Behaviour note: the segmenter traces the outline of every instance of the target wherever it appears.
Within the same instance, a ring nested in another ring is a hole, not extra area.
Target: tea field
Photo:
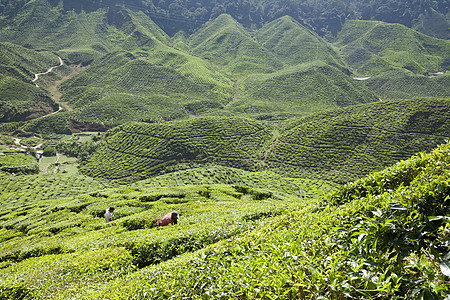
[[[354,73],[366,76],[374,76],[390,70],[401,69],[405,69],[417,74],[428,74],[446,70],[447,66],[448,54],[450,51],[450,45],[449,41],[430,37],[400,24],[392,24],[375,21],[352,20],[345,23],[342,29],[337,36],[337,45],[341,46],[345,61],[351,68]]]
[[[226,108],[235,114],[261,119],[273,119],[283,117],[303,116],[347,106],[379,101],[376,94],[359,82],[352,79],[334,67],[315,61],[317,62],[303,64],[266,75],[258,74],[248,76],[242,83],[242,92],[239,98]]]
[[[122,181],[133,181],[191,166],[203,165],[209,163],[252,171],[261,170],[271,170],[289,177],[331,180],[335,182],[343,183],[354,180],[371,172],[379,170],[425,149],[431,150],[449,138],[450,134],[449,119],[450,103],[448,98],[421,98],[423,99],[387,101],[351,106],[341,109],[276,123],[242,118],[207,117],[159,124],[134,123],[117,127],[109,132],[105,140],[98,148],[92,157],[82,169],[84,173],[94,177],[114,179]]]
[[[368,79],[363,82],[368,88],[375,92],[378,96],[384,100],[391,99],[409,99],[427,97],[449,97],[450,93],[450,76],[447,74],[443,74],[435,76],[427,76],[410,74],[399,71],[391,71]]]
[[[325,182],[297,181],[270,173],[254,173],[214,166],[180,171],[128,185],[115,186],[83,176],[45,175],[1,175],[0,236],[0,294],[3,299],[122,299],[127,298],[156,299],[205,298],[211,299],[234,298],[280,298],[361,297],[372,299],[383,297],[395,298],[428,296],[439,299],[447,298],[450,285],[447,253],[450,249],[446,241],[450,236],[448,215],[450,160],[450,144],[445,144],[428,154],[421,153],[386,169],[336,189]],[[156,220],[166,212],[176,209],[181,215],[178,224],[160,228],[156,227]],[[104,209],[115,205],[115,219],[109,223],[104,222]]]
[[[258,299],[280,298],[288,299],[356,298],[375,299],[379,298],[402,299],[420,298],[437,299],[448,298],[450,288],[449,249],[448,240],[450,236],[449,211],[450,146],[446,144],[428,154],[420,154],[378,173],[374,173],[344,187],[329,197],[323,198],[323,202],[314,202],[268,220],[261,227],[231,239],[227,239],[194,253],[182,255],[170,261],[144,268],[134,273],[105,284],[93,293],[84,292],[77,296],[82,299],[108,297],[112,299],[119,299],[125,296],[149,299],[169,299],[192,298],[221,299],[227,298]]]
[[[225,239],[233,239],[260,226],[273,217],[283,214],[310,201],[314,201],[335,187],[324,182],[293,180],[268,173],[259,174],[219,167],[209,167],[168,174],[126,186],[114,185],[87,177],[61,174],[41,175],[1,175],[0,224],[2,235],[0,243],[0,294],[2,298],[48,298],[71,297],[83,290],[94,288],[103,282],[110,281],[151,265],[156,265],[180,255],[192,252]],[[170,210],[177,210],[182,215],[177,225],[163,228],[156,228],[156,220]],[[115,220],[106,224],[103,217],[106,207],[115,206]]]

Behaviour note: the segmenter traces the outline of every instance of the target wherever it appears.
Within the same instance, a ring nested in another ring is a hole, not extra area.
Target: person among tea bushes
[[[115,209],[114,207],[108,207],[110,208],[106,209],[105,215],[105,219],[106,223],[107,223],[113,220],[113,213]]]
[[[179,216],[178,212],[174,211],[172,211],[163,216],[160,220],[157,221],[157,226],[165,226],[171,224],[177,224],[177,219],[178,221]]]

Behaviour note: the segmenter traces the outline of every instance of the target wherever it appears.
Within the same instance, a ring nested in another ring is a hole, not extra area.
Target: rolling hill
[[[345,70],[345,65],[335,50],[324,40],[289,16],[284,16],[265,25],[257,31],[254,37],[256,41],[271,52],[284,63],[290,65],[294,65],[316,61],[321,61],[328,64]]]
[[[193,170],[186,177],[180,172],[171,179],[168,175],[137,185],[109,187],[101,182],[81,176],[1,176],[0,241],[0,294],[1,298],[54,299],[69,298],[84,299],[127,298],[136,297],[156,299],[209,296],[233,298],[318,297],[413,297],[424,294],[443,300],[450,285],[447,275],[448,253],[448,222],[445,217],[448,212],[449,148],[447,143],[427,154],[421,153],[380,172],[371,174],[339,189],[327,197],[316,193],[309,199],[302,196],[301,187],[286,179],[224,168],[205,168]],[[182,214],[177,226],[156,228],[156,221],[162,213],[176,209]],[[103,218],[104,207],[116,206],[116,219],[106,225]],[[233,184],[219,183],[196,184],[196,180],[210,179],[214,173],[218,182],[229,181],[228,174],[238,181]],[[272,179],[279,184],[273,191],[265,188]],[[25,184],[30,193],[22,195],[16,192]],[[242,182],[250,182],[253,187],[247,186]],[[191,176],[196,174],[194,180],[189,184]],[[177,184],[168,187],[171,180]],[[334,278],[332,287],[329,278]]]
[[[33,80],[35,78],[34,74],[44,72],[51,66],[59,65],[59,60],[56,54],[48,52],[39,52],[9,43],[0,43],[0,123],[25,121],[37,118],[48,114],[58,110],[58,105],[51,98],[48,92],[36,86]]]
[[[153,1],[139,0],[0,0],[0,225],[0,299],[443,299],[450,300],[450,140],[449,41],[428,36],[411,28],[440,37],[449,36],[446,1],[350,0]],[[158,228],[156,221],[172,210],[181,214],[177,224]],[[115,207],[113,220],[105,223],[105,208]]]
[[[249,170],[271,170],[291,177],[320,178],[342,183],[381,169],[424,149],[432,149],[446,140],[450,136],[449,117],[449,98],[426,99],[389,101],[348,107],[288,121],[279,125],[249,119],[212,117],[155,124],[136,123],[118,127],[109,133],[104,143],[83,168],[83,173],[96,177],[125,180],[135,180],[178,169],[210,163]]]
[[[354,80],[337,69],[320,61],[299,65],[266,75],[259,74],[248,76],[241,84],[243,90],[235,100],[225,108],[236,114],[254,117],[261,119],[284,118],[295,116],[303,116],[341,107],[378,101],[378,97],[361,83]]]
[[[382,99],[409,99],[425,97],[450,97],[450,77],[447,73],[434,76],[429,76],[417,75],[400,71],[390,71],[379,75],[375,76],[363,81],[365,85]]]
[[[386,71],[403,68],[411,71],[417,74],[422,74],[433,73],[447,70],[450,50],[450,42],[430,37],[399,24],[392,24],[374,21],[347,21],[337,36],[338,45],[342,47],[342,51],[346,62],[356,73],[366,76],[376,75]]]
[[[207,23],[190,37],[190,48],[193,54],[208,60],[212,61],[216,64],[223,66],[225,71],[237,74],[262,73],[272,72],[280,69],[283,65],[272,53],[257,43],[241,25],[229,15],[223,14],[218,17],[214,20]]]

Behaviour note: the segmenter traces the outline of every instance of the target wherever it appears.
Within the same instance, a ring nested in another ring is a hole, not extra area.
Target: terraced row
[[[95,177],[140,179],[163,172],[171,172],[186,165],[193,166],[209,163],[248,170],[272,170],[287,176],[328,179],[338,182],[345,182],[385,167],[420,151],[432,149],[450,137],[450,100],[446,98],[430,99],[403,100],[381,102],[356,106],[289,121],[277,125],[249,119],[212,117],[157,124],[135,123],[121,126],[111,130],[105,142],[84,168],[85,173]]]

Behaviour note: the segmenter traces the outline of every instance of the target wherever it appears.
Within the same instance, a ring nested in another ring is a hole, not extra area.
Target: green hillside
[[[321,178],[343,183],[353,180],[371,172],[379,170],[424,149],[432,149],[450,137],[449,119],[450,103],[448,98],[436,98],[395,101],[388,101],[348,107],[285,122],[278,125],[250,119],[211,117],[155,124],[136,123],[120,126],[109,132],[104,144],[100,146],[92,158],[83,168],[83,173],[96,177],[125,180],[134,180],[147,177],[164,172],[210,163],[249,170],[270,170],[293,177]]]
[[[422,295],[444,299],[450,286],[448,264],[448,209],[450,162],[450,147],[447,143],[428,154],[422,153],[381,172],[372,174],[340,189],[330,196],[317,197],[319,190],[310,199],[302,198],[300,189],[287,179],[281,180],[278,187],[259,189],[274,177],[219,168],[192,169],[190,175],[218,174],[217,181],[228,180],[226,172],[239,182],[239,177],[253,185],[212,183],[189,185],[189,178],[180,172],[171,179],[167,175],[130,186],[107,187],[100,182],[83,177],[43,176],[40,181],[34,176],[2,176],[0,187],[0,224],[1,228],[0,253],[0,296],[6,299],[59,299],[63,298],[86,299],[114,299],[140,297],[144,299],[191,298],[290,298],[348,297],[361,298],[413,298]],[[155,228],[155,221],[164,213],[173,210],[180,212],[182,216],[176,226]],[[106,225],[103,218],[104,208],[112,205],[116,207],[115,220]],[[34,198],[16,193],[24,186],[30,191],[40,191],[40,195]],[[172,181],[178,183],[169,187],[165,182]]]
[[[1,298],[16,297],[38,298],[49,296],[50,291],[56,292],[59,297],[77,293],[88,287],[93,288],[102,282],[126,275],[146,266],[169,260],[178,255],[194,251],[221,240],[235,237],[260,226],[267,219],[285,212],[303,203],[308,199],[315,199],[321,192],[321,188],[312,182],[291,181],[270,173],[260,174],[224,168],[204,168],[190,171],[190,175],[197,174],[197,179],[203,176],[205,180],[211,180],[210,173],[223,174],[210,183],[204,182],[200,184],[181,173],[171,178],[167,175],[126,187],[107,188],[107,184],[81,176],[50,175],[46,176],[2,176],[0,187],[1,219],[0,262],[2,270],[0,277],[0,294]],[[176,209],[182,215],[177,227],[155,228],[157,219],[165,212]],[[105,207],[116,206],[115,221],[106,225],[103,216]],[[29,276],[23,280],[14,277],[22,272],[24,266],[29,266]],[[269,190],[268,182],[273,187],[278,184],[277,190]],[[177,181],[176,185],[165,184],[168,181]],[[50,276],[49,286],[44,283]],[[309,189],[305,193],[303,187]]]
[[[254,38],[263,46],[277,56],[280,60],[289,65],[293,65],[311,62],[312,61],[322,61],[333,66],[343,68],[345,64],[342,62],[339,56],[331,46],[327,44],[324,40],[306,28],[289,16],[285,16],[267,24],[258,30]]]
[[[163,299],[170,297],[251,298],[255,299],[282,298],[318,299],[322,298],[380,298],[403,299],[419,298],[444,299],[450,287],[448,245],[445,241],[449,238],[448,203],[450,164],[450,148],[447,144],[427,155],[423,153],[386,170],[369,176],[344,188],[333,196],[329,206],[310,204],[292,212],[272,219],[260,228],[236,238],[224,241],[192,254],[183,255],[171,261],[142,269],[137,272],[103,285],[97,293],[81,293],[85,298],[122,297],[126,295],[137,295],[154,299]]]
[[[343,47],[342,53],[346,62],[356,73],[367,76],[376,75],[386,71],[403,68],[411,71],[417,74],[424,74],[447,70],[450,50],[450,42],[430,37],[399,24],[394,24],[372,21],[347,21],[338,35],[337,40],[339,46]]]
[[[9,18],[2,19],[0,23],[1,27],[0,36],[2,40],[36,49],[57,51],[66,62],[76,64],[88,64],[109,52],[116,50],[138,51],[138,49],[149,50],[159,43],[166,43],[170,40],[165,33],[142,12],[128,10],[119,7],[109,6],[88,12],[66,11],[62,1],[54,6],[52,1],[42,0],[29,1]]]
[[[7,76],[10,76],[28,83],[31,83],[34,78],[34,74],[47,71],[49,67],[57,65],[60,63],[58,58],[54,53],[46,52],[40,52],[7,42],[0,42],[0,73]]]
[[[273,54],[263,47],[259,45],[241,25],[229,15],[223,14],[218,17],[214,20],[207,23],[204,26],[191,36],[190,43],[190,48],[193,54],[219,65],[223,66],[226,71],[237,74],[262,73],[268,73],[280,69],[283,65]]]
[[[59,86],[59,90],[63,93],[62,99],[74,108],[71,117],[79,122],[92,123],[101,123],[111,127],[130,121],[137,121],[141,120],[155,122],[184,118],[190,115],[201,114],[221,108],[231,100],[233,92],[233,82],[227,77],[197,58],[182,53],[164,46],[159,46],[146,57],[136,56],[127,52],[114,52],[105,56],[84,72]]]
[[[0,176],[5,173],[10,174],[12,173],[17,174],[33,174],[38,173],[39,170],[37,162],[35,157],[26,153],[12,149],[2,148],[0,150]]]
[[[446,74],[431,77],[427,76],[410,74],[400,71],[390,71],[379,75],[375,76],[363,81],[366,86],[377,94],[381,99],[409,99],[425,97],[450,97],[450,75]]]
[[[359,82],[352,79],[337,69],[321,62],[314,62],[293,67],[277,72],[265,75],[251,75],[242,82],[243,92],[226,109],[238,114],[270,119],[277,116],[303,116],[331,109],[358,104],[379,101],[374,93]]]
[[[267,148],[265,155],[266,168],[273,170],[281,174],[288,174],[292,176],[325,178],[338,182],[344,183],[361,177],[371,172],[380,170],[412,155],[423,150],[430,150],[449,139],[450,133],[450,125],[448,121],[450,117],[450,98],[424,98],[413,100],[385,101],[371,104],[352,106],[339,110],[331,111],[292,121],[271,146]]]
[[[58,105],[52,100],[47,92],[37,87],[33,81],[36,73],[41,73],[46,72],[49,68],[61,63],[55,54],[47,52],[39,52],[9,43],[0,43],[0,122],[14,122],[31,120],[53,112],[58,110]]]
[[[271,138],[272,130],[270,125],[250,119],[205,117],[200,118],[156,124],[134,123],[116,127],[108,133],[105,141],[94,154],[93,158],[83,167],[83,172],[91,176],[125,180],[145,178],[164,171],[181,163],[199,163],[203,164],[210,163],[249,170],[258,170],[259,152],[265,142]]]

